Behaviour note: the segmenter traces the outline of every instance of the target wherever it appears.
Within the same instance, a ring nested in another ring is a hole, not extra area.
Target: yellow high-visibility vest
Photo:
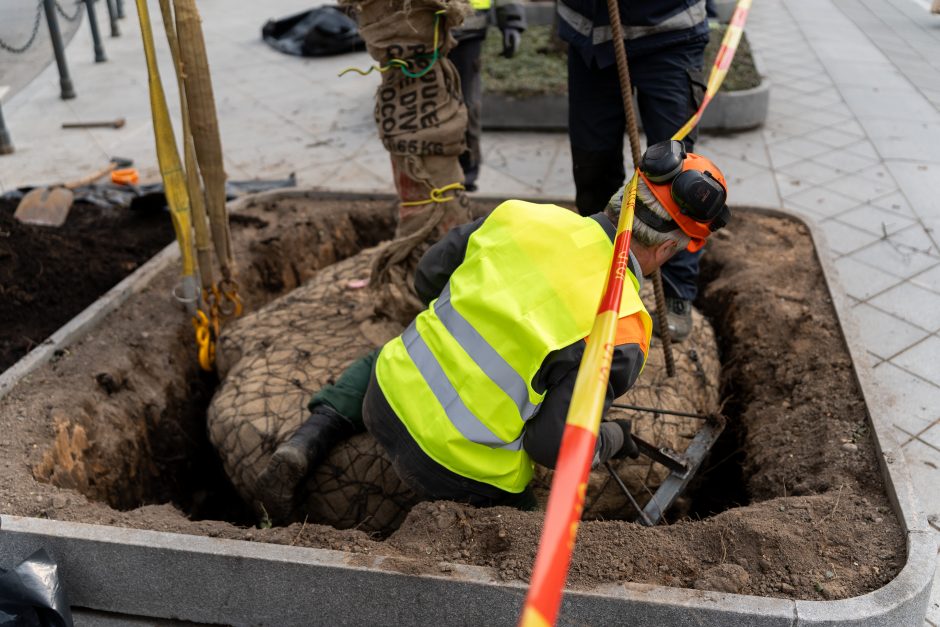
[[[470,0],[470,3],[473,9],[477,11],[482,11],[489,10],[491,6],[491,0]]]
[[[405,331],[383,347],[376,365],[376,376],[385,398],[422,450],[435,461],[459,475],[517,494],[525,489],[532,475],[533,463],[521,445],[526,421],[536,414],[544,395],[536,392],[531,383],[547,355],[589,335],[603,291],[614,246],[602,227],[595,221],[559,207],[512,200],[501,204],[470,237],[465,257],[438,298]],[[648,347],[652,323],[638,295],[638,281],[631,275],[624,288],[620,317],[639,315],[635,342]]]

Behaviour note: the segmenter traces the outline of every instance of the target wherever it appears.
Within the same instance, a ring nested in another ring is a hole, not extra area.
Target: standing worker
[[[459,73],[464,101],[468,111],[468,126],[466,135],[467,149],[459,158],[464,175],[464,186],[467,191],[475,191],[481,163],[482,105],[481,54],[490,19],[492,0],[469,0],[475,12],[466,18],[460,28],[452,31],[458,45],[447,55]],[[512,0],[496,0],[495,12],[497,25],[502,34],[502,56],[509,58],[514,56],[521,42],[521,34],[526,28],[525,13],[521,5]]]
[[[367,428],[386,452],[401,480],[422,498],[455,500],[479,506],[508,505],[529,508],[535,505],[529,485],[535,463],[554,468],[578,371],[606,279],[625,190],[619,189],[601,212],[586,218],[557,206],[512,200],[504,202],[487,217],[455,228],[422,257],[415,276],[415,290],[428,306],[399,337],[349,367],[336,382],[317,393],[308,405],[312,415],[273,455],[259,481],[261,501],[274,520],[287,520],[293,508],[297,487],[339,441]],[[729,221],[723,174],[708,159],[685,153],[680,142],[664,142],[647,150],[638,187],[628,275],[622,299],[605,407],[632,387],[645,364],[652,324],[639,296],[641,277],[651,274],[679,250],[700,248],[709,235]],[[593,462],[595,467],[615,456],[638,456],[629,420],[615,420],[601,424]]]
[[[581,215],[589,215],[601,210],[609,197],[624,182],[623,145],[625,118],[606,0],[558,0],[559,36],[569,44],[568,57],[569,132],[576,190],[576,205]],[[618,0],[631,79],[648,146],[670,138],[696,111],[704,94],[703,55],[709,36],[705,0]],[[683,252],[678,254],[661,269],[672,341],[681,342],[691,332],[691,303],[696,297],[700,252]],[[687,152],[693,151],[697,128],[684,141]]]

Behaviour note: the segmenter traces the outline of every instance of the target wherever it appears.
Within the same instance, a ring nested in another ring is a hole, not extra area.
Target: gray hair
[[[678,228],[667,233],[662,233],[653,229],[642,221],[639,217],[635,217],[633,225],[633,236],[634,240],[645,246],[653,248],[667,241],[676,241],[677,250],[684,250],[690,242],[690,237]],[[641,203],[652,213],[665,220],[672,220],[671,216],[653,194],[642,178],[638,181],[637,192],[637,204]],[[619,220],[624,195],[627,185],[624,185],[612,196],[604,210],[615,226]]]

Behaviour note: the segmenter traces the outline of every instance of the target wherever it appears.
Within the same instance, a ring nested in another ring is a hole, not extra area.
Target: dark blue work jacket
[[[627,53],[628,57],[639,56],[685,42],[706,42],[708,38],[705,0],[618,0]],[[601,69],[615,63],[607,0],[559,0],[558,7],[560,37],[582,55],[586,64],[590,66],[593,59]]]

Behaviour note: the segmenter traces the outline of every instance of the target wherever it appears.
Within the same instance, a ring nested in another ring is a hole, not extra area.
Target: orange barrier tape
[[[569,408],[550,493],[543,530],[520,625],[524,627],[540,627],[554,624],[560,604],[583,507],[591,461],[593,457],[609,377],[622,294],[628,267],[638,176],[634,173],[623,201],[607,283],[577,376]]]
[[[739,0],[723,39],[709,76],[705,94],[701,104],[696,112],[671,139],[680,141],[686,137],[700,120],[706,108],[717,93],[727,74],[741,38],[752,0]]]
[[[555,624],[575,543],[606,392],[614,347],[617,319],[628,263],[638,176],[635,172],[624,197],[607,284],[578,372],[557,461],[539,547],[520,623],[521,627],[546,627]],[[672,137],[677,140],[684,139],[700,119],[705,109],[719,89],[727,73],[741,37],[751,0],[739,0],[711,72],[703,102],[691,119]]]

